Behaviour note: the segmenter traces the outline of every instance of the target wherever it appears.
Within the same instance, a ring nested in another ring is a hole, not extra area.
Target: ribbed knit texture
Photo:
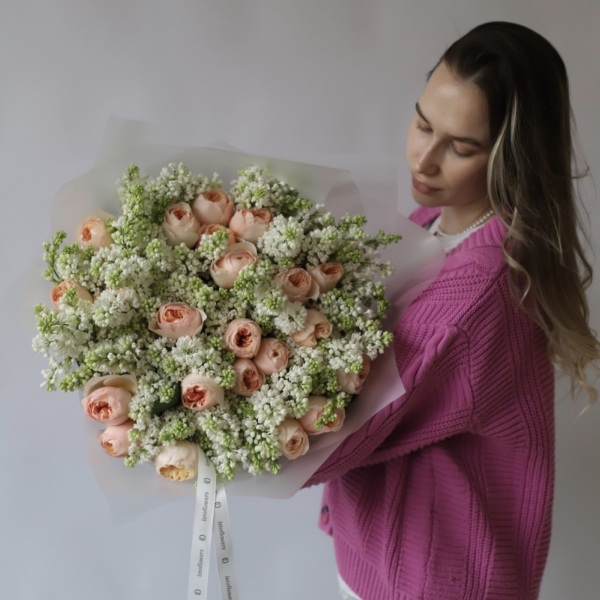
[[[544,334],[514,303],[500,246],[505,230],[498,218],[493,218],[447,255],[441,274],[404,313],[396,327],[394,347],[398,368],[407,392],[376,415],[340,446],[306,485],[327,481],[320,526],[333,536],[338,568],[344,580],[364,600],[529,600],[537,597],[549,546],[554,472],[554,371],[548,359]],[[421,226],[431,222],[440,211],[421,207],[410,217]]]

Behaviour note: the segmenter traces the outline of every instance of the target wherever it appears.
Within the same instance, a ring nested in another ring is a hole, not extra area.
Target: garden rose
[[[85,414],[91,418],[108,426],[121,424],[128,420],[129,405],[133,396],[137,390],[137,380],[131,375],[109,375],[90,379],[84,388],[82,404]]]
[[[222,225],[216,224],[207,224],[205,225],[201,225],[200,230],[200,236],[205,235],[210,235],[218,231],[226,231],[228,234],[228,244],[229,246],[236,243],[236,238],[234,233],[227,227]]]
[[[293,460],[305,454],[309,448],[309,441],[306,433],[298,421],[294,419],[286,419],[279,425],[278,440],[282,454],[288,459]]]
[[[233,216],[235,209],[232,199],[224,190],[217,188],[200,193],[194,200],[192,204],[192,210],[194,215],[201,224],[214,224],[227,225]]]
[[[262,332],[260,326],[253,320],[242,318],[238,318],[230,322],[226,329],[224,342],[226,347],[235,354],[236,357],[243,358],[253,358],[257,353],[261,344]]]
[[[176,302],[172,303],[168,303],[160,307],[155,316],[150,322],[148,326],[150,330],[158,335],[172,339],[177,339],[185,336],[192,337],[199,333],[202,329],[207,316],[202,310],[190,306],[181,302]]]
[[[286,368],[288,363],[288,349],[285,343],[275,338],[263,338],[258,352],[254,359],[255,364],[262,373],[268,376],[276,372],[280,372]]]
[[[118,375],[110,375],[94,377],[89,380],[84,387],[83,394],[85,396],[102,387],[106,386],[117,387],[121,387],[129,391],[132,395],[136,393],[137,389],[137,381],[136,377],[130,374],[122,374]]]
[[[255,242],[262,236],[270,225],[273,218],[272,213],[268,210],[261,207],[256,209],[240,209],[234,214],[229,223],[229,228],[238,236],[246,241]]]
[[[317,435],[329,432],[335,432],[342,428],[345,417],[345,410],[341,408],[336,409],[335,413],[336,417],[334,421],[329,423],[324,424],[320,427],[316,427],[316,423],[323,415],[323,409],[328,401],[327,397],[316,395],[308,397],[308,411],[299,421],[304,430],[310,435]]]
[[[196,411],[207,409],[217,405],[222,405],[224,401],[224,392],[222,387],[213,379],[206,376],[195,374],[189,374],[181,381],[182,402],[185,407],[191,410]]]
[[[342,277],[344,273],[344,268],[340,263],[334,262],[328,262],[317,266],[309,271],[314,281],[316,281],[319,287],[320,293],[324,293],[330,291],[335,288],[335,287]]]
[[[295,267],[277,274],[276,279],[281,283],[283,292],[291,301],[305,303],[310,299],[315,300],[319,297],[319,287],[317,283],[307,271],[299,267]]]
[[[75,288],[77,297],[89,301],[93,301],[93,297],[89,291],[78,283],[71,281],[64,281],[53,287],[51,291],[51,301],[57,310],[61,310],[60,300],[64,294],[69,288],[73,287]]]
[[[163,230],[167,238],[168,243],[173,246],[178,245],[182,243],[189,248],[194,248],[200,237],[200,224],[192,212],[190,205],[186,202],[180,202],[169,205],[165,211],[163,221]]]
[[[264,381],[264,375],[260,372],[255,364],[251,359],[241,358],[237,358],[232,365],[236,378],[236,382],[232,389],[234,393],[245,396],[249,396],[263,385]]]
[[[241,242],[230,245],[223,256],[212,263],[210,269],[210,273],[213,280],[219,287],[228,289],[232,288],[238,276],[242,269],[257,262],[257,251],[255,246],[249,242]]]
[[[336,378],[341,389],[346,392],[352,394],[359,394],[369,373],[371,364],[371,360],[367,355],[363,355],[363,361],[361,370],[357,373],[344,371],[340,369],[336,373]]]
[[[110,426],[103,431],[99,433],[98,438],[101,445],[107,454],[116,457],[127,456],[130,443],[128,435],[129,430],[133,427],[134,423],[131,419],[121,424]]]
[[[184,441],[179,441],[174,444],[163,448],[155,458],[154,461],[156,472],[162,477],[174,481],[184,481],[196,478],[198,473],[198,461],[199,455],[198,446],[192,442]]]
[[[306,321],[303,328],[291,334],[292,339],[301,346],[314,348],[317,344],[318,340],[330,337],[332,331],[332,327],[324,314],[319,311],[312,309],[308,309]]]
[[[109,246],[113,243],[112,237],[106,225],[107,219],[114,219],[113,216],[103,211],[96,211],[81,222],[77,229],[76,236],[77,242],[79,246],[84,246],[91,245],[95,251],[101,248]]]

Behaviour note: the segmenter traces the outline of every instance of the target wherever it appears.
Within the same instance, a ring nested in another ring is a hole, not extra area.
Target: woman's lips
[[[412,180],[412,185],[414,189],[421,193],[426,194],[431,194],[439,190],[441,188],[436,188],[432,187],[417,179],[413,175]]]

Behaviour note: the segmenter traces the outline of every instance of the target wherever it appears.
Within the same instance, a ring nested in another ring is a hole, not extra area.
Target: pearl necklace
[[[449,237],[460,236],[478,228],[478,227],[482,225],[490,218],[494,215],[494,210],[490,209],[481,217],[465,229],[453,234],[446,233],[441,230],[438,225],[434,234],[440,237]]]

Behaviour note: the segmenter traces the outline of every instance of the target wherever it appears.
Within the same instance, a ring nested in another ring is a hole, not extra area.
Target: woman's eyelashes
[[[432,129],[431,128],[428,124],[424,124],[419,122],[418,121],[416,126],[419,131],[426,133],[432,133]]]
[[[471,156],[475,153],[471,150],[459,148],[452,142],[449,146],[452,153],[461,158],[466,158]],[[416,125],[417,130],[421,131],[422,133],[429,134],[433,133],[433,130],[430,125],[422,122],[417,122]]]
[[[462,158],[466,158],[471,156],[473,155],[473,151],[469,150],[460,150],[455,146],[451,143],[450,147],[453,153],[457,156]]]

